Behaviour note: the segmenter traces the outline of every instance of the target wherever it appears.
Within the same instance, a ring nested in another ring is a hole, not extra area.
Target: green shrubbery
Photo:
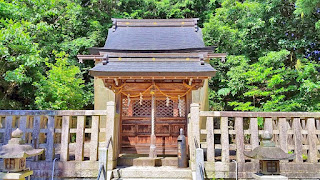
[[[200,17],[199,26],[203,27],[204,38],[207,45],[218,45],[217,52],[225,52],[229,54],[225,64],[214,58],[211,63],[218,71],[217,75],[211,80],[210,101],[211,109],[220,110],[265,111],[320,111],[320,96],[319,65],[320,51],[319,47],[320,25],[320,0],[294,0],[286,1],[282,0],[268,1],[252,0],[248,1],[222,0],[123,0],[116,1],[108,0],[62,0],[20,0],[16,1],[0,0],[0,109],[79,109],[92,108],[93,100],[92,96],[93,92],[92,79],[87,73],[87,69],[93,66],[93,62],[77,63],[76,54],[88,54],[87,47],[103,46],[108,30],[111,26],[111,17],[124,18],[181,18]]]

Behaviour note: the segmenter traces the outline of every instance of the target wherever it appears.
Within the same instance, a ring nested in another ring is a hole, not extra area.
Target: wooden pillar
[[[128,116],[131,117],[133,116],[133,102],[132,102],[128,104]],[[128,100],[129,100],[129,99],[128,98]]]
[[[155,158],[157,157],[156,148],[156,144],[155,127],[155,98],[154,94],[152,94],[151,111],[151,140],[149,156],[151,158]]]
[[[178,103],[179,102],[173,101],[173,117],[179,117],[179,111],[178,107]]]

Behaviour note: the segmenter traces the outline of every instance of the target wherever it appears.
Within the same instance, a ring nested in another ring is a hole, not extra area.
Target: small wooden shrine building
[[[216,70],[209,64],[209,59],[215,57],[225,58],[225,54],[213,54],[214,47],[206,47],[203,42],[201,29],[197,25],[197,19],[113,19],[113,26],[109,30],[107,39],[104,47],[90,48],[91,55],[78,55],[79,61],[90,59],[95,60],[95,67],[90,70],[90,75],[94,76],[95,110],[106,109],[107,101],[114,101],[116,105],[116,113],[119,117],[115,135],[118,139],[117,148],[117,154],[149,154],[149,158],[159,155],[177,155],[177,138],[179,134],[179,129],[183,127],[186,137],[188,137],[188,116],[190,103],[199,103],[202,110],[206,110],[208,106],[208,79],[215,75]]]

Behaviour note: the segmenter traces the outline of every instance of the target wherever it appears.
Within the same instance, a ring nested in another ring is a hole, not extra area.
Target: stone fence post
[[[110,170],[114,169],[116,166],[116,160],[115,151],[116,153],[115,138],[115,102],[111,101],[107,102],[107,108],[106,127],[105,131],[106,135],[106,143],[108,142],[111,137],[111,144],[109,145],[108,154],[108,165],[107,169]]]
[[[199,103],[192,103],[190,106],[190,116],[191,114],[189,125],[190,123],[189,130],[190,134],[188,135],[189,137],[188,142],[189,140],[190,156],[190,164],[189,164],[193,172],[194,171],[196,170],[196,148],[198,148],[200,147],[200,114],[199,112],[200,108]],[[196,143],[199,146],[197,147],[196,147]]]
[[[107,101],[107,106],[106,111],[107,109],[107,114],[105,128],[105,146],[101,147],[99,147],[99,167],[103,164],[108,175],[106,176],[109,176],[112,169],[113,170],[116,166],[116,157],[115,153],[116,151],[116,147],[114,143],[115,141],[115,104],[113,101],[109,101],[108,103]],[[111,139],[108,149],[107,150],[108,141]]]

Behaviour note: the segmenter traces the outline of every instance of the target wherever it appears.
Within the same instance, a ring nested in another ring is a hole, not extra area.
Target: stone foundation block
[[[279,175],[267,175],[257,174],[253,174],[252,177],[257,180],[288,180],[288,177],[283,176]]]
[[[140,157],[142,158],[133,159],[133,165],[136,166],[153,166],[153,168],[156,164],[156,159],[147,157]]]

